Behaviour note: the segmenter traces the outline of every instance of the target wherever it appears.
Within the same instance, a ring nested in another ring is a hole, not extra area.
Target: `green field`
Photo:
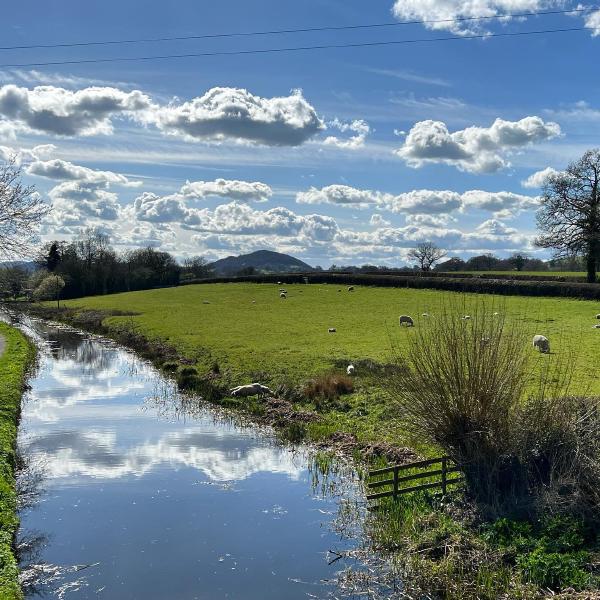
[[[451,299],[464,299],[466,313],[473,303],[485,298],[505,313],[508,320],[516,320],[523,332],[524,344],[530,345],[533,334],[545,334],[550,340],[554,357],[576,355],[576,384],[600,395],[600,373],[597,367],[600,330],[593,328],[600,306],[598,302],[569,299],[481,296],[431,290],[398,289],[356,286],[354,293],[333,285],[286,285],[287,299],[280,299],[277,284],[230,283],[195,285],[72,300],[63,304],[75,308],[133,311],[138,315],[108,318],[108,324],[133,321],[146,336],[163,338],[201,366],[208,367],[215,359],[227,372],[231,383],[240,384],[261,378],[270,383],[298,383],[313,375],[331,369],[336,361],[354,362],[365,357],[384,362],[389,359],[391,345],[401,346],[412,332],[398,326],[398,315],[412,315],[418,328],[431,321],[420,315],[425,312],[434,316],[439,307]],[[538,353],[531,348],[532,361],[542,364],[550,357]],[[330,327],[336,328],[336,333],[327,333]]]

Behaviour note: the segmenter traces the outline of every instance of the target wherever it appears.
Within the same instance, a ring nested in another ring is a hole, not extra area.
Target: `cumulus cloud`
[[[429,120],[417,122],[411,129],[405,139],[403,146],[394,152],[406,161],[409,166],[417,168],[429,163],[442,163],[452,165],[462,170],[477,173],[490,173],[510,165],[505,155],[530,144],[547,140],[561,134],[560,126],[553,122],[545,122],[538,116],[529,116],[517,121],[508,121],[497,118],[490,127],[470,127],[451,133],[444,122]]]
[[[48,222],[57,225],[81,225],[90,218],[107,221],[114,221],[119,218],[120,208],[116,194],[107,190],[105,184],[97,184],[80,181],[65,181],[51,189],[48,195],[52,201],[53,209],[48,218]]]
[[[342,132],[351,132],[355,134],[346,139],[341,139],[336,136],[329,136],[324,139],[324,144],[333,146],[344,149],[356,149],[364,146],[366,138],[370,132],[370,127],[366,121],[362,120],[355,120],[351,122],[343,122],[336,118],[332,121],[328,123],[328,127],[335,128]]]
[[[531,175],[520,183],[524,188],[542,188],[547,181],[549,177],[559,174],[561,172],[551,167],[547,167],[544,169],[536,172]]]
[[[236,180],[227,180],[219,178],[213,181],[205,181],[187,182],[181,187],[180,194],[189,198],[224,197],[242,201],[266,201],[273,193],[271,188],[263,182],[251,182]]]
[[[224,87],[216,87],[207,91],[204,95],[180,104],[174,102],[156,111],[153,118],[157,126],[165,133],[178,135],[190,140],[213,141],[232,140],[274,146],[298,146],[326,127],[314,108],[304,98],[300,90],[296,90],[290,96],[267,98],[257,96],[244,89]]]
[[[6,161],[11,160],[15,160],[16,164],[20,165],[45,158],[50,155],[56,150],[56,146],[52,144],[42,144],[29,149],[23,148],[17,148],[5,146],[0,146],[0,159]]]
[[[586,14],[584,17],[585,26],[593,30],[592,35],[595,36],[600,36],[600,10],[596,10]],[[581,8],[581,5],[578,6]]]
[[[471,208],[493,212],[505,211],[504,216],[513,215],[523,210],[538,207],[538,198],[507,192],[490,192],[479,190],[471,190],[460,194],[454,191],[418,189],[395,195],[378,191],[358,189],[344,185],[334,184],[320,189],[313,187],[304,192],[299,192],[296,197],[297,203],[316,204],[330,204],[363,208],[374,206],[378,209],[401,214],[440,215]]]
[[[492,17],[511,13],[528,12],[533,12],[554,7],[563,7],[563,0],[480,0],[469,2],[462,0],[395,0],[392,11],[395,17],[401,20],[418,20],[429,21],[423,25],[430,30],[445,30],[461,35],[487,32],[489,21],[456,21],[456,19],[469,19],[475,17]]]
[[[77,181],[90,184],[113,184],[131,187],[137,187],[143,184],[141,181],[132,181],[125,176],[111,171],[103,171],[77,165],[70,162],[59,159],[51,159],[53,160],[43,161],[37,160],[29,165],[26,170],[28,174],[61,181]]]
[[[382,227],[386,227],[391,225],[390,221],[386,220],[382,215],[378,213],[374,213],[371,217],[369,222],[371,226],[379,228]]]
[[[31,89],[10,84],[0,87],[0,115],[14,127],[27,131],[65,136],[108,134],[113,130],[111,118],[118,116],[129,116],[150,110],[153,106],[149,97],[139,91],[126,92],[113,87],[90,87],[75,91],[53,86],[38,86]]]
[[[449,223],[457,221],[456,219],[450,215],[446,214],[433,215],[429,214],[416,214],[412,215],[406,215],[406,221],[407,225],[412,225],[424,227],[446,227]]]

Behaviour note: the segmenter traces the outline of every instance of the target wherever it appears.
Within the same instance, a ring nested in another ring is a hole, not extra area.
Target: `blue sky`
[[[212,258],[264,248],[289,252],[313,264],[350,263],[403,264],[408,248],[428,239],[462,257],[489,251],[505,256],[517,250],[547,257],[532,246],[539,187],[549,169],[560,170],[590,147],[599,146],[600,120],[597,68],[600,45],[600,10],[505,20],[447,20],[522,12],[574,9],[579,3],[554,0],[481,0],[469,4],[452,0],[306,1],[292,4],[272,1],[177,2],[176,8],[155,1],[86,3],[60,0],[36,5],[14,3],[4,8],[1,46],[148,38],[424,20],[435,22],[368,29],[103,46],[0,50],[0,65],[384,41],[581,27],[586,31],[523,36],[282,53],[64,65],[0,67],[0,156],[18,155],[26,178],[55,207],[42,229],[43,239],[68,239],[90,225],[105,230],[120,249],[149,244],[180,256],[201,255]]]

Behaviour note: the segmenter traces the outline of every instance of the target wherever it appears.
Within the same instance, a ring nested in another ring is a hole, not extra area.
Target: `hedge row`
[[[568,281],[544,280],[528,280],[506,279],[499,277],[484,278],[480,277],[455,277],[431,276],[363,274],[315,272],[311,273],[269,274],[233,277],[220,277],[182,282],[182,285],[195,284],[239,282],[272,283],[280,282],[283,284],[302,283],[349,285],[364,285],[384,287],[401,287],[421,289],[425,288],[459,292],[486,293],[506,295],[567,297],[589,299],[600,299],[600,284],[592,284]]]

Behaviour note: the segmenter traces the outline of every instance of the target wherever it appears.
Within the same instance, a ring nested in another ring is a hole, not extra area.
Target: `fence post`
[[[447,492],[447,458],[445,457],[443,458],[442,459],[442,466],[441,471],[442,469],[441,479],[442,495],[445,496]]]
[[[397,464],[394,468],[393,477],[393,497],[394,501],[397,500],[398,494],[398,485],[399,471],[399,467]]]

